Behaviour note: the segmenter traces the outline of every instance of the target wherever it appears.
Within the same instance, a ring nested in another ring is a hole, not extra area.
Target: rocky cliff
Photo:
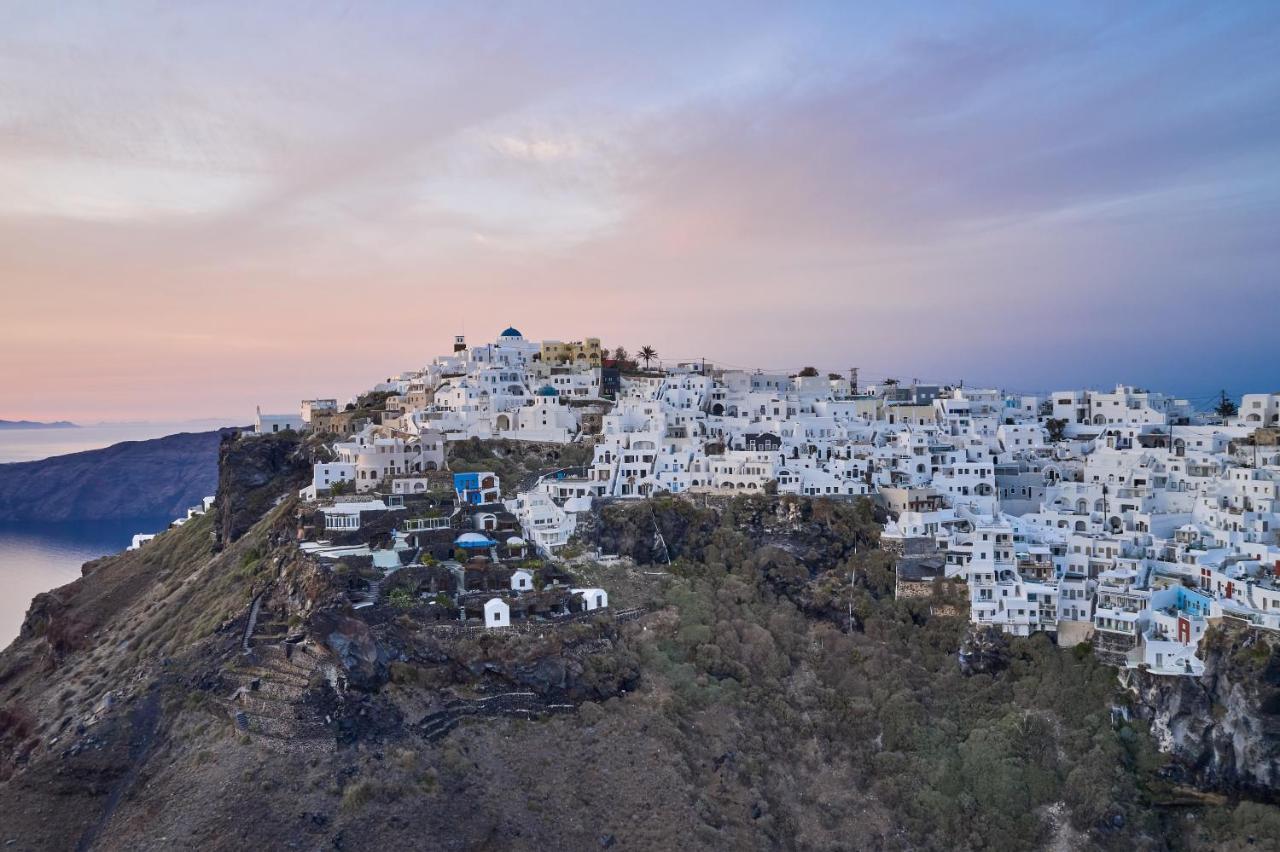
[[[317,446],[290,436],[233,439],[221,448],[217,507],[139,549],[87,563],[78,581],[36,597],[14,644],[0,654],[0,845],[20,849],[319,848],[478,847],[519,832],[545,846],[567,838],[572,847],[596,842],[597,825],[561,826],[558,811],[568,811],[575,784],[563,778],[554,811],[514,814],[511,806],[525,795],[507,786],[513,733],[541,719],[545,724],[527,749],[523,790],[536,787],[535,766],[563,760],[562,772],[576,773],[586,741],[577,741],[568,716],[584,704],[615,698],[638,682],[639,663],[623,635],[644,626],[606,616],[572,618],[544,629],[494,635],[442,623],[437,604],[400,597],[355,610],[352,589],[368,594],[368,579],[321,567],[296,547],[296,488]]]
[[[1160,750],[1177,758],[1169,769],[1171,776],[1211,789],[1280,801],[1280,641],[1264,633],[1242,628],[1216,627],[1206,635],[1202,649],[1206,665],[1200,678],[1155,676],[1140,670],[1124,670],[1120,677],[1132,700],[1133,712],[1149,723]]]
[[[314,442],[307,444],[295,433],[285,432],[243,440],[225,440],[220,446],[216,457],[217,513],[216,540],[220,546],[234,542],[250,529],[282,495],[296,490],[310,481],[313,461],[311,454],[319,445]]]
[[[37,461],[0,464],[0,521],[41,522],[109,520],[170,515],[175,518],[216,490],[219,447],[227,430],[198,433],[183,433],[152,440],[125,442],[102,449],[69,454]]]

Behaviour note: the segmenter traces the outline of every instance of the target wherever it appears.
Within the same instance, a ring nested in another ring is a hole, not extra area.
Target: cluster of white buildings
[[[1222,619],[1264,630],[1280,630],[1280,449],[1275,442],[1277,395],[1245,395],[1239,415],[1224,418],[1196,415],[1185,402],[1123,386],[1108,393],[1089,391],[1056,393],[1033,408],[1041,415],[1008,418],[994,430],[1005,437],[970,455],[982,460],[980,479],[990,486],[968,496],[933,478],[928,487],[937,497],[918,490],[886,529],[884,540],[892,545],[924,542],[946,556],[946,575],[967,582],[972,620],[1019,636],[1046,631],[1064,645],[1090,640],[1098,657],[1116,666],[1142,667],[1156,674],[1195,675],[1204,671],[1196,647],[1208,626]],[[1060,441],[1047,442],[1049,421],[1063,433]],[[949,417],[940,415],[938,426],[945,431]],[[1014,434],[1031,442],[1009,443]],[[1025,426],[1039,430],[1028,437]]]
[[[313,500],[334,488],[407,494],[429,488],[427,473],[444,468],[446,443],[476,437],[593,445],[589,464],[543,476],[505,504],[536,551],[550,556],[569,542],[578,516],[594,498],[641,498],[657,493],[778,493],[833,497],[875,496],[892,516],[883,540],[924,545],[945,556],[947,575],[968,583],[972,620],[1021,635],[1045,630],[1065,645],[1089,639],[1099,655],[1116,664],[1172,674],[1198,673],[1197,641],[1212,620],[1231,617],[1265,629],[1280,629],[1280,446],[1245,441],[1280,425],[1280,394],[1247,394],[1234,418],[1200,415],[1187,401],[1128,386],[1017,396],[990,389],[887,382],[860,388],[856,374],[785,373],[722,369],[700,361],[651,370],[611,360],[597,339],[534,342],[509,327],[493,342],[474,347],[457,337],[453,352],[373,388],[386,396],[380,423],[356,423],[302,494]],[[308,400],[297,417],[258,415],[259,431],[302,428],[340,413],[334,400]]]
[[[211,509],[216,498],[212,495],[204,497],[199,505],[188,507],[186,514],[170,522],[170,529],[181,526],[189,521],[206,513]],[[143,545],[157,537],[160,533],[139,533],[132,536],[131,544],[125,549],[131,551],[140,549]]]

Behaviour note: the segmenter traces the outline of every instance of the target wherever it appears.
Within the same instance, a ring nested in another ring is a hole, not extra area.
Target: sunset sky
[[[486,341],[511,324],[533,338],[599,336],[610,346],[652,344],[665,359],[704,357],[740,367],[862,369],[862,376],[957,380],[1028,391],[1131,382],[1193,395],[1280,389],[1280,3],[1026,4],[958,4],[608,3],[36,2],[4,2],[0,28],[0,418],[87,420],[251,415],[254,407],[294,411],[299,397],[344,396],[449,349],[454,333]]]

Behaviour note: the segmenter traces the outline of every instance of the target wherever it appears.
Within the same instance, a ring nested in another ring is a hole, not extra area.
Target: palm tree
[[[657,350],[649,345],[645,345],[640,348],[637,355],[640,359],[644,361],[646,369],[648,369],[652,360],[657,358],[658,354]]]

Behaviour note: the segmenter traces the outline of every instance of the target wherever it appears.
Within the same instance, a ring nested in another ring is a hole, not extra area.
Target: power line
[[[1050,397],[1056,392],[1081,389],[1108,393],[1113,391],[1114,384],[1092,384],[1054,389],[1044,388],[1014,388],[1002,382],[988,381],[989,377],[975,378],[969,375],[949,378],[923,377],[917,375],[912,378],[920,384],[944,387],[958,387],[962,382],[968,389],[995,389],[1007,395],[1022,396]],[[823,373],[844,376],[847,372],[847,365],[835,367],[819,367],[817,363],[799,363],[783,366],[770,366],[737,363],[707,355],[665,357],[660,360],[667,363],[705,363],[715,367],[751,372],[796,374],[806,367],[813,367]],[[867,362],[859,358],[860,386],[881,386],[886,378],[907,378],[912,371]],[[1204,393],[1183,394],[1159,392],[1174,399],[1183,399],[1192,404],[1195,411],[1206,411],[1215,407],[1220,397],[1220,390]]]

